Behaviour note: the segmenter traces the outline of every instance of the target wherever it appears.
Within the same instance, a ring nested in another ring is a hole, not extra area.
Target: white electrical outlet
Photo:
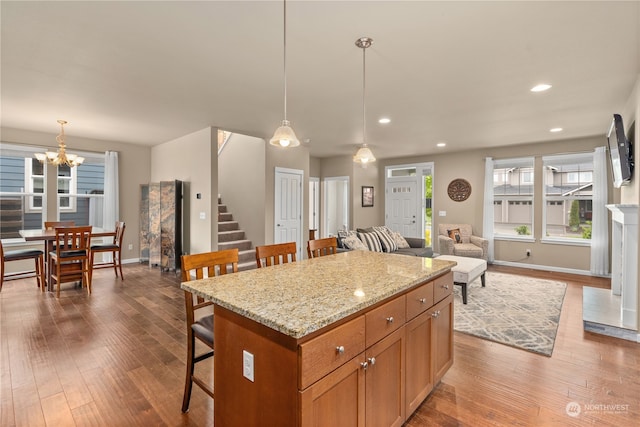
[[[133,248],[133,244],[129,244],[128,247],[129,250],[132,250]]]
[[[447,211],[439,211],[439,216],[441,217],[445,217],[447,213],[445,212]]]
[[[250,353],[243,349],[243,376],[252,382],[254,382],[254,354]]]
[[[204,212],[200,212],[199,214],[199,218],[203,220],[206,219],[206,213]]]

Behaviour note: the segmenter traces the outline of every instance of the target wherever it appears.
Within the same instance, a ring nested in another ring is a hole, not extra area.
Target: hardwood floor
[[[40,293],[33,279],[6,282],[0,294],[0,426],[136,426],[165,425],[205,426],[213,424],[213,401],[195,386],[189,414],[182,414],[180,410],[185,375],[186,333],[183,296],[177,275],[140,265],[124,265],[125,281],[116,280],[112,270],[99,270],[94,275],[92,296],[71,284],[63,285],[60,300],[51,293]],[[596,425],[626,426],[636,425],[640,419],[640,344],[584,332],[582,328],[582,285],[607,287],[607,280],[576,276],[492,267],[494,271],[513,272],[566,281],[568,285],[553,355],[549,358],[455,332],[455,363],[442,381],[405,425],[412,427],[424,426],[545,425],[571,426]],[[576,417],[567,416],[567,405],[574,401],[582,412]]]

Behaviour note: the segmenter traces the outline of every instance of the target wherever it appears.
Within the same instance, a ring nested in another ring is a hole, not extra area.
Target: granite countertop
[[[182,283],[181,287],[234,312],[296,339],[301,338],[326,326],[418,284],[440,275],[451,269],[457,263],[436,259],[363,251],[351,251],[332,255],[264,268]]]

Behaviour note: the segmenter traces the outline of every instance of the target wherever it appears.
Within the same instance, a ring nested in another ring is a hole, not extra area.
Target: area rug
[[[461,286],[454,286],[455,303],[454,314],[454,330],[492,341],[537,353],[550,357],[553,349],[566,288],[566,283],[497,272],[486,272],[486,287],[481,287],[480,278],[468,285],[468,304],[462,304]]]

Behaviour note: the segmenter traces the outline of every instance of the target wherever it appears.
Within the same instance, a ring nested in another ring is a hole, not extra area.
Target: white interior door
[[[339,230],[349,230],[349,177],[343,176],[341,177],[328,177],[323,179],[324,195],[323,211],[324,217],[324,221],[322,235],[324,237],[336,236]]]
[[[303,244],[302,235],[303,222],[302,217],[302,193],[303,171],[283,168],[276,168],[275,173],[275,209],[274,216],[275,224],[274,233],[274,243],[296,242],[297,254],[297,259],[302,259],[302,248]]]
[[[422,219],[417,217],[420,198],[418,194],[418,183],[416,177],[396,178],[387,182],[386,207],[387,212],[386,217],[386,225],[391,229],[398,232],[407,237],[421,237],[421,227],[420,220]]]
[[[320,233],[319,227],[320,211],[320,182],[319,178],[313,177],[309,177],[309,230],[316,230],[316,237],[319,237]]]

